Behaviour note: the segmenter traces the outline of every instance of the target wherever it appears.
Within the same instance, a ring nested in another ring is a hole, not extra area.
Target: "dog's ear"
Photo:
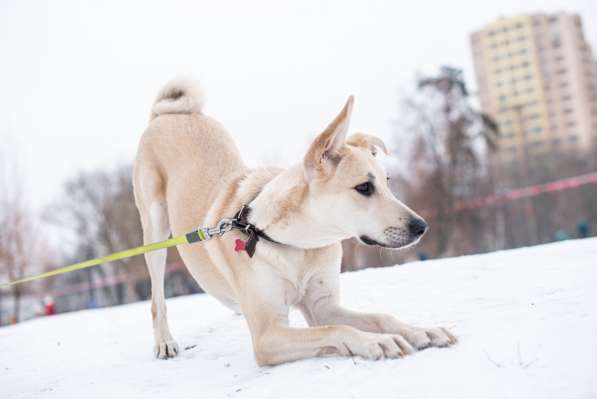
[[[316,137],[305,156],[303,163],[307,179],[310,179],[318,175],[327,173],[339,160],[341,156],[340,152],[345,143],[346,135],[348,128],[354,100],[351,95],[340,112],[321,134]]]
[[[346,144],[353,146],[360,147],[369,150],[373,156],[377,156],[377,148],[381,149],[386,155],[389,155],[389,152],[385,144],[382,139],[376,136],[363,133],[356,133],[347,138]]]

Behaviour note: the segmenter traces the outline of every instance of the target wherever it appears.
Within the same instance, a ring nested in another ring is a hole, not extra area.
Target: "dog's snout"
[[[426,222],[421,218],[417,217],[413,217],[409,222],[408,227],[409,231],[412,236],[417,237],[422,236],[426,231],[428,226]]]

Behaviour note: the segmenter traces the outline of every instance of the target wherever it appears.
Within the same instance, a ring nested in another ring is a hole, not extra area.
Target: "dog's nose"
[[[414,217],[409,221],[408,227],[410,234],[415,237],[418,237],[422,235],[426,232],[428,226],[426,222],[422,218]]]

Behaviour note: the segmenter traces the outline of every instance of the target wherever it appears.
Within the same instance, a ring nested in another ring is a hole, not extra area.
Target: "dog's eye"
[[[354,187],[355,190],[359,193],[365,196],[369,196],[373,194],[374,190],[374,186],[373,183],[369,182],[365,182]]]

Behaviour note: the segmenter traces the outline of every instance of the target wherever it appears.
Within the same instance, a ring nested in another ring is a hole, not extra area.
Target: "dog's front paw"
[[[173,358],[177,356],[179,352],[179,348],[177,343],[171,339],[167,340],[161,340],[156,343],[154,349],[155,356],[160,359],[164,359]]]
[[[420,350],[430,347],[446,347],[457,343],[458,341],[456,337],[444,327],[438,327],[429,329],[421,328],[417,328],[406,334],[404,334],[405,337],[412,346]]]
[[[377,360],[384,358],[398,358],[415,352],[415,349],[409,344],[405,338],[400,335],[394,334],[363,333],[352,339],[343,341],[339,349],[340,354],[347,356],[357,355],[366,359]]]

